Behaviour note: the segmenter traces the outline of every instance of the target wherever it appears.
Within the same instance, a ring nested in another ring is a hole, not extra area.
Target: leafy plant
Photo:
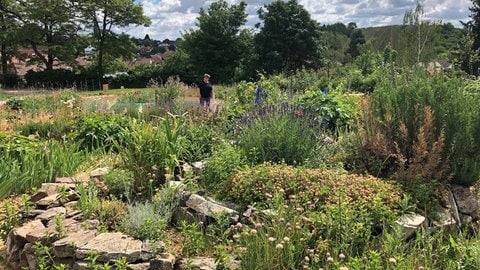
[[[205,247],[205,241],[202,229],[198,223],[187,223],[186,221],[182,221],[181,226],[181,231],[180,233],[183,239],[183,243],[182,252],[187,256],[191,256],[200,255],[204,251]]]
[[[247,118],[243,124],[239,126],[238,145],[246,154],[248,160],[253,164],[258,164],[264,162],[272,162],[277,163],[284,162],[290,165],[301,164],[307,159],[312,156],[314,152],[320,148],[321,144],[319,139],[324,131],[319,122],[316,121],[315,116],[285,105],[281,106],[264,107],[255,112]]]
[[[221,142],[213,148],[213,153],[206,160],[204,169],[201,172],[200,177],[201,183],[208,189],[218,188],[223,185],[223,183],[236,173],[248,167],[248,162],[242,149],[240,149],[226,142]]]
[[[134,205],[128,205],[128,216],[125,223],[125,226],[127,230],[132,236],[142,240],[153,240],[151,241],[161,240],[164,234],[167,222],[160,215],[156,210],[154,204],[149,202],[143,203],[137,203]]]
[[[117,198],[122,199],[127,199],[128,201],[132,200],[132,196],[134,179],[133,173],[131,171],[119,169],[115,168],[107,174],[103,176],[105,183],[108,189],[109,194]]]

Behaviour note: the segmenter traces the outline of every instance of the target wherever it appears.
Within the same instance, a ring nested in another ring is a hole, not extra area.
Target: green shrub
[[[126,220],[125,225],[127,232],[136,238],[143,240],[162,240],[166,226],[166,222],[160,215],[156,210],[154,204],[149,202],[139,203],[132,205],[128,205],[128,216]]]
[[[131,171],[119,169],[114,169],[104,176],[104,180],[107,187],[110,195],[112,195],[116,198],[131,200],[132,196],[134,179],[133,174]]]
[[[456,78],[450,78],[443,74],[431,76],[422,71],[417,70],[410,74],[397,77],[396,85],[384,77],[371,96],[372,116],[365,127],[371,131],[373,131],[373,125],[377,125],[376,131],[367,136],[371,138],[380,134],[389,140],[388,145],[397,144],[405,148],[402,152],[407,162],[420,158],[416,153],[415,147],[424,149],[428,152],[436,152],[434,159],[438,159],[439,144],[444,144],[443,150],[440,154],[440,159],[445,159],[444,163],[449,169],[445,175],[451,175],[453,183],[468,185],[472,185],[480,179],[480,157],[476,154],[480,149],[480,143],[477,137],[480,131],[480,109],[478,105],[480,98],[478,94],[464,91],[464,82]],[[388,153],[383,153],[384,157],[395,154],[394,147],[389,147]],[[434,117],[432,121],[425,117],[429,109]],[[446,182],[450,177],[441,177],[440,181]],[[430,144],[423,144],[421,138],[425,138]],[[430,175],[439,170],[434,167]],[[432,178],[425,177],[426,182]],[[424,123],[432,123],[427,127]],[[423,158],[429,158],[428,154]],[[423,178],[423,174],[418,176]]]
[[[98,148],[109,150],[115,145],[113,144],[120,142],[122,138],[121,135],[124,128],[128,127],[129,121],[128,119],[120,115],[108,114],[95,114],[88,114],[80,118],[76,122],[76,128],[73,135],[74,139],[80,142],[83,149],[92,150]]]
[[[348,103],[348,96],[336,95],[332,93],[324,94],[319,90],[309,90],[302,94],[295,103],[303,112],[304,112],[319,118],[326,129],[333,131],[339,128],[343,129],[351,127],[352,124],[355,117],[355,111],[352,105]]]
[[[69,176],[74,174],[78,169],[80,165],[88,161],[90,157],[86,152],[80,150],[78,143],[67,141],[60,142],[56,141],[41,142],[31,137],[26,137],[14,134],[0,134],[0,153],[3,157],[0,161],[0,199],[12,194],[24,193],[33,188],[40,187],[41,183],[53,181],[57,177]]]
[[[343,200],[350,203],[354,202],[360,204],[369,209],[377,198],[381,198],[392,207],[399,201],[400,189],[398,185],[380,180],[371,176],[361,176],[343,173],[338,171],[323,169],[310,169],[296,168],[283,164],[271,164],[265,163],[237,173],[226,182],[223,192],[234,201],[243,205],[253,204],[251,203],[265,204],[276,192],[281,191],[285,199],[294,196],[304,202],[314,203],[315,205],[336,204],[340,193],[345,196]]]
[[[208,190],[214,189],[219,187],[232,176],[236,173],[248,167],[248,162],[244,153],[243,150],[236,147],[227,142],[221,142],[215,146],[211,155],[205,161],[205,166],[200,175],[200,181]]]
[[[205,159],[211,154],[214,142],[213,138],[214,134],[212,130],[212,127],[205,124],[191,124],[188,128],[184,129],[186,141],[184,155],[181,159],[187,162],[193,162]]]
[[[238,145],[246,154],[248,160],[253,164],[258,164],[264,162],[273,162],[277,163],[284,162],[290,165],[301,164],[310,157],[322,146],[320,138],[324,131],[314,115],[286,106],[261,107],[245,119],[243,124],[239,126]]]
[[[121,149],[120,156],[123,162],[122,166],[126,169],[132,171],[134,175],[134,192],[141,193],[149,192],[150,197],[153,195],[153,188],[165,183],[168,180],[173,180],[174,169],[179,163],[179,158],[183,156],[185,139],[182,135],[184,126],[183,125],[183,118],[169,114],[169,117],[161,120],[158,127],[152,123],[141,122],[134,120],[130,121],[130,127],[121,131],[122,141],[122,145],[117,145],[118,149]]]
[[[75,123],[73,119],[65,117],[61,117],[50,122],[37,122],[29,121],[24,124],[17,127],[14,129],[22,135],[26,136],[33,135],[38,135],[39,138],[44,139],[54,139],[59,140],[64,139],[69,136],[74,128]]]

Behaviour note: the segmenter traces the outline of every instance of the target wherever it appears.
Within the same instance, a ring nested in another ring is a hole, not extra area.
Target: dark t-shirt
[[[198,84],[198,86],[200,90],[200,94],[202,98],[210,98],[212,93],[212,84],[210,82],[206,83],[204,81],[200,81]]]

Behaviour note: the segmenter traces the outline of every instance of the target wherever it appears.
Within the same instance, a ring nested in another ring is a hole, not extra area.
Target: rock
[[[456,221],[452,215],[449,209],[445,208],[444,208],[435,213],[437,218],[435,218],[432,222],[435,228],[436,227],[445,227],[448,229],[452,229],[456,226],[457,222]]]
[[[24,267],[28,267],[28,269],[38,269],[37,266],[37,262],[35,254],[32,243],[26,243],[21,253],[20,258],[20,266]]]
[[[237,211],[230,208],[224,206],[216,202],[209,201],[201,196],[196,194],[192,194],[187,201],[186,205],[197,212],[202,214],[208,217],[214,218],[220,214],[225,213],[231,214],[230,215],[233,223],[238,222],[239,218],[239,215]]]
[[[177,226],[181,226],[182,222],[183,221],[184,221],[190,224],[193,223],[201,223],[205,224],[207,220],[207,217],[201,213],[197,213],[189,208],[187,207],[177,207],[174,212],[172,218],[172,222]]]
[[[75,184],[75,182],[76,182],[74,178],[68,177],[58,177],[56,178],[55,179],[55,183],[68,184]]]
[[[183,259],[179,261],[178,265],[178,269],[190,269],[209,270],[213,270],[217,269],[217,265],[214,258],[204,257],[191,257],[193,258],[188,258],[188,268],[186,264],[186,259]],[[233,260],[228,264],[227,269],[239,269],[240,267],[240,262],[236,260]]]
[[[404,234],[404,239],[406,240],[408,239],[415,234],[418,228],[425,225],[426,218],[423,216],[416,214],[403,214],[396,222],[397,224],[401,226]]]
[[[54,207],[46,210],[46,211],[39,215],[34,218],[40,220],[45,224],[49,222],[51,220],[56,216],[60,216],[63,219],[66,215],[66,208],[64,207]]]
[[[199,161],[192,163],[192,165],[193,171],[195,175],[199,175],[203,169],[205,165],[205,161]]]
[[[74,189],[75,188],[75,184],[53,183],[43,183],[37,192],[35,193],[30,197],[30,201],[34,202],[34,203],[39,201],[39,200],[52,195],[57,194],[60,187],[65,188],[68,190]]]
[[[63,238],[54,242],[52,245],[53,249],[53,252],[57,258],[61,258],[74,257],[77,248],[85,245],[86,244],[97,235],[97,232],[93,230],[88,231],[70,232]]]
[[[125,257],[129,263],[138,262],[142,260],[149,260],[152,255],[148,252],[142,251],[142,241],[134,239],[122,233],[103,233],[98,235],[83,246],[78,248],[76,252],[76,258],[83,259],[88,256],[88,251],[95,251],[99,256],[97,260],[99,262],[113,262],[123,257]]]
[[[182,164],[182,169],[184,173],[188,173],[192,171],[193,169],[193,168],[190,164],[186,163]]]
[[[465,187],[457,185],[451,185],[450,189],[455,199],[458,210],[460,213],[472,216],[474,219],[478,217],[479,207],[479,202],[475,191],[473,187]]]
[[[153,270],[173,270],[176,260],[175,256],[171,254],[167,253],[163,253],[158,256],[150,261],[150,269]]]
[[[77,201],[71,201],[66,203],[65,202],[64,206],[66,210],[66,218],[69,218],[79,214],[82,213],[79,209],[76,209]]]
[[[106,167],[102,167],[104,168],[98,168],[90,172],[90,178],[98,178],[103,176],[109,173],[110,171],[110,169]]]
[[[36,203],[37,206],[40,207],[46,208],[51,207],[57,207],[61,205],[60,201],[58,199],[58,194],[56,193],[51,195],[50,195],[39,200]]]
[[[27,234],[28,234],[34,231],[45,230],[45,226],[43,224],[40,220],[33,220],[26,223],[20,227],[11,230],[7,237],[6,248],[8,256],[7,261],[10,262],[16,262],[20,260],[20,254],[24,247],[27,242]]]
[[[91,270],[91,267],[89,267],[90,262],[85,261],[81,260],[79,261],[75,261],[72,267],[73,270]]]
[[[130,264],[127,265],[127,270],[147,270],[151,269],[150,264],[149,262],[145,262],[147,263]]]
[[[35,230],[32,231],[27,233],[26,238],[28,242],[34,244],[35,242],[39,242],[44,243],[48,242],[49,238],[55,234],[55,227],[53,226],[48,226],[41,229]]]

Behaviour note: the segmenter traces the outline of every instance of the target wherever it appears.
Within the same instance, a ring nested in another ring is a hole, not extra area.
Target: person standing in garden
[[[209,80],[210,80],[210,75],[205,73],[203,77],[203,80],[198,83],[199,92],[200,98],[200,104],[203,108],[205,113],[207,113],[210,107],[210,103],[211,99],[213,96],[213,89],[212,85]]]

